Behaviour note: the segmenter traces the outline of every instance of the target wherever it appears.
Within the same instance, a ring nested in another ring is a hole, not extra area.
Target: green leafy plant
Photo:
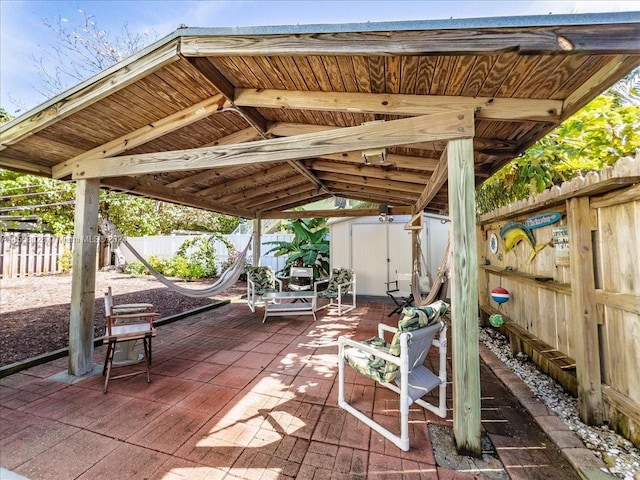
[[[310,267],[314,269],[314,277],[318,278],[329,274],[329,242],[327,238],[329,231],[327,227],[325,218],[313,218],[311,219],[296,219],[289,222],[286,226],[286,230],[291,232],[295,235],[291,242],[281,241],[265,242],[275,246],[266,254],[274,252],[275,257],[287,255],[287,259],[284,266],[278,273],[287,276],[292,266],[305,267]]]
[[[147,269],[142,263],[138,261],[133,261],[135,262],[128,263],[124,269],[124,273],[136,277],[149,274]]]
[[[622,102],[615,94],[604,94],[597,97],[587,105],[529,148],[526,152],[500,169],[478,188],[476,197],[479,212],[483,213],[543,191],[553,185],[557,185],[589,171],[598,171],[613,164],[619,159],[626,156],[635,156],[640,147],[640,104],[629,102]]]
[[[60,268],[61,273],[67,274],[71,271],[72,267],[72,251],[65,246],[63,252],[60,256],[58,260]]]

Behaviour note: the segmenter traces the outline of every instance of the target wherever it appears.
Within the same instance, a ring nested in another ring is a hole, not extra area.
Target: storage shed
[[[412,243],[411,232],[404,228],[411,217],[406,215],[393,216],[393,221],[380,221],[380,217],[373,216],[341,219],[330,222],[331,246],[331,266],[353,268],[357,276],[357,294],[362,295],[376,296],[385,295],[386,289],[385,282],[398,279],[400,290],[410,290],[410,275],[413,269],[412,260]],[[424,224],[421,234],[422,251],[431,276],[435,277],[436,272],[442,261],[446,249],[449,232],[448,217],[436,215],[424,215]]]

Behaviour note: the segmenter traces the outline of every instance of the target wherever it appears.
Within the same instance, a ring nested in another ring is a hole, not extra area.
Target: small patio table
[[[264,294],[265,306],[263,323],[265,323],[267,316],[312,315],[315,321],[316,300],[317,298],[314,291],[289,291],[287,292],[269,292]],[[298,303],[299,299],[303,301]]]

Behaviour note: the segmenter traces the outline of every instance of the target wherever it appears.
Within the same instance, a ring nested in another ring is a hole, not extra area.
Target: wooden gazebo
[[[0,128],[0,167],[77,182],[76,224],[71,312],[69,373],[80,376],[92,370],[95,263],[99,188],[106,188],[251,219],[301,217],[290,209],[319,199],[336,196],[391,205],[391,213],[443,212],[451,216],[453,233],[452,314],[454,405],[454,432],[459,450],[480,453],[477,266],[474,191],[478,184],[600,93],[640,64],[640,13],[609,14],[227,29],[181,28],[167,37]],[[350,210],[348,215],[371,215],[372,210]],[[309,215],[320,216],[334,214],[320,211]]]

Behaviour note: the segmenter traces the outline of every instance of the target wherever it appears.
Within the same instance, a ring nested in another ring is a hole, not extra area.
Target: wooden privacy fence
[[[0,237],[0,278],[8,278],[41,274],[61,273],[62,269],[61,257],[66,252],[70,252],[72,247],[72,237],[60,237],[50,234],[33,234],[1,232]]]
[[[535,196],[481,216],[478,223],[480,306],[485,321],[490,314],[500,312],[505,320],[503,331],[510,337],[512,351],[524,351],[544,370],[577,396],[581,419],[590,425],[608,422],[611,427],[640,446],[640,302],[640,159],[623,159],[599,173],[591,172]],[[510,293],[509,301],[500,305],[491,299],[491,290],[501,286]]]

